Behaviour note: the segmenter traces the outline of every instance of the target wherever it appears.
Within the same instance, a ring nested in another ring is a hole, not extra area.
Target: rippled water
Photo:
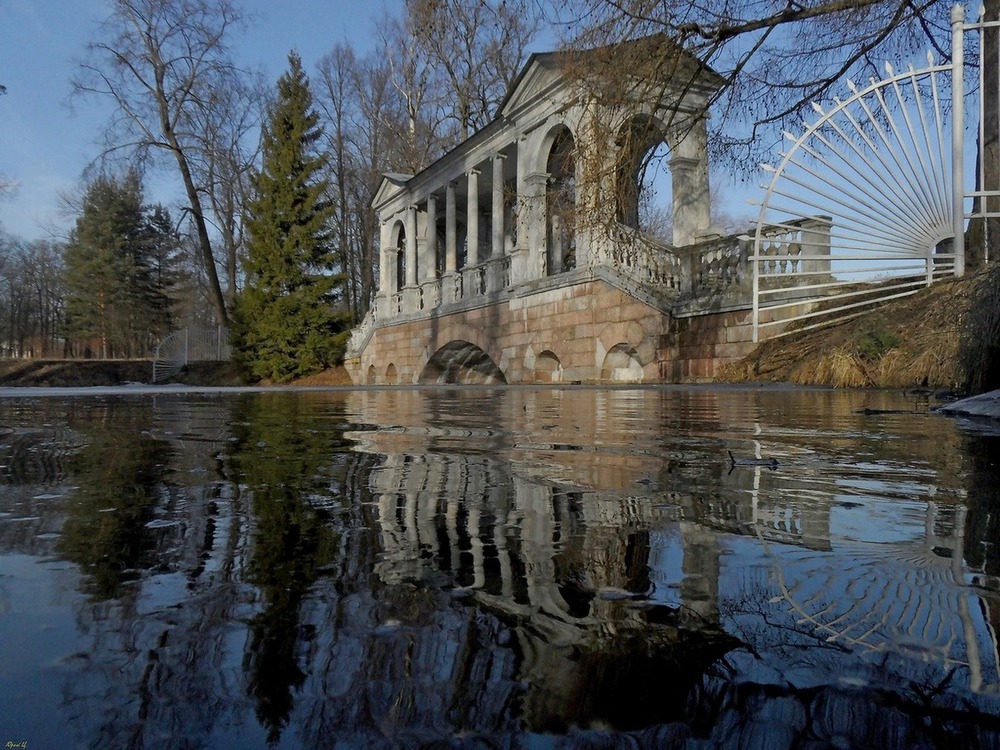
[[[492,389],[468,388],[7,398],[0,400],[0,741],[34,748],[423,747],[875,747],[1000,747],[1000,549],[1000,437],[928,412],[926,401],[906,394],[754,389]]]

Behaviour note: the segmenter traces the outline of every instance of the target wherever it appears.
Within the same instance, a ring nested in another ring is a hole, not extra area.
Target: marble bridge
[[[752,242],[748,236],[726,236],[711,225],[706,116],[707,101],[720,83],[715,72],[684,56],[653,94],[633,92],[611,103],[588,91],[557,53],[534,54],[511,87],[493,122],[417,175],[386,174],[373,202],[380,224],[379,286],[373,305],[350,339],[345,364],[357,384],[589,382],[680,382],[712,378],[719,366],[744,356],[752,349]],[[828,266],[830,220],[824,217],[808,217],[773,229],[759,253],[772,259],[762,264],[763,282],[795,298],[795,273],[805,265]],[[669,244],[642,231],[642,172],[649,153],[665,146],[669,153],[672,236]],[[612,54],[662,55],[663,39],[650,38]]]

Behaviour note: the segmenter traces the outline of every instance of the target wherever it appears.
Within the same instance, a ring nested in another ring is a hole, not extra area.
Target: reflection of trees
[[[971,568],[993,578],[1000,576],[1000,516],[996,507],[997,489],[1000,484],[1000,465],[996,459],[1000,454],[1000,435],[981,435],[967,441],[963,449],[970,472],[968,496],[968,514],[966,520],[966,537],[979,543],[964,550]],[[994,608],[999,608],[995,602]]]
[[[89,579],[90,592],[102,599],[118,596],[121,584],[152,563],[149,554],[155,540],[146,525],[152,519],[158,484],[163,476],[165,443],[150,436],[146,429],[151,421],[150,409],[114,402],[94,409],[76,427],[86,443],[67,462],[75,487],[58,549],[68,559],[78,564]]]
[[[308,429],[305,424],[315,418],[313,401],[276,397],[244,399],[236,410],[232,462],[235,480],[246,486],[252,494],[251,506],[255,531],[245,580],[261,588],[265,607],[251,622],[251,646],[246,658],[250,692],[256,701],[259,720],[267,727],[269,742],[276,742],[293,706],[293,693],[306,679],[295,650],[299,639],[310,636],[300,622],[301,604],[323,568],[335,559],[340,541],[336,528],[329,524],[330,504],[338,499],[330,490],[342,482],[335,469],[344,462],[336,460],[345,443],[341,429],[333,421],[321,423],[330,429]],[[324,497],[324,505],[314,505],[310,499]]]

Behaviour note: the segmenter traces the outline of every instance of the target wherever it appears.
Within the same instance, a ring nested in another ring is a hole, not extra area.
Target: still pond
[[[0,745],[34,748],[535,748],[672,747],[791,748],[1000,747],[1000,432],[932,413],[926,396],[901,393],[753,388],[465,388],[196,392],[189,390],[0,396]]]

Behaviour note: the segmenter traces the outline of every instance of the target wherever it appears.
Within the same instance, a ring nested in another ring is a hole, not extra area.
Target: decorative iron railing
[[[982,95],[987,45],[980,39],[979,86],[971,88],[967,112],[965,36],[1000,26],[1000,20],[985,21],[983,7],[974,22],[967,22],[963,6],[953,6],[951,60],[935,64],[929,55],[927,66],[898,72],[886,64],[886,78],[861,87],[847,81],[848,95],[825,106],[813,105],[819,117],[796,134],[786,133],[790,143],[775,166],[766,168],[772,175],[761,205],[753,255],[754,339],[828,324],[857,316],[873,305],[914,293],[940,279],[964,274],[966,263],[966,221],[1000,217],[1000,184],[985,184],[988,174],[995,181],[995,169],[971,168],[966,119],[978,111],[979,143],[988,142],[986,100]],[[779,240],[776,253],[773,239],[765,236],[765,227],[794,230],[795,218],[819,213],[826,223],[827,246],[819,257],[802,242]],[[821,306],[788,295],[776,275],[797,279],[796,290],[811,295]],[[968,249],[969,258],[984,259],[990,243]]]

